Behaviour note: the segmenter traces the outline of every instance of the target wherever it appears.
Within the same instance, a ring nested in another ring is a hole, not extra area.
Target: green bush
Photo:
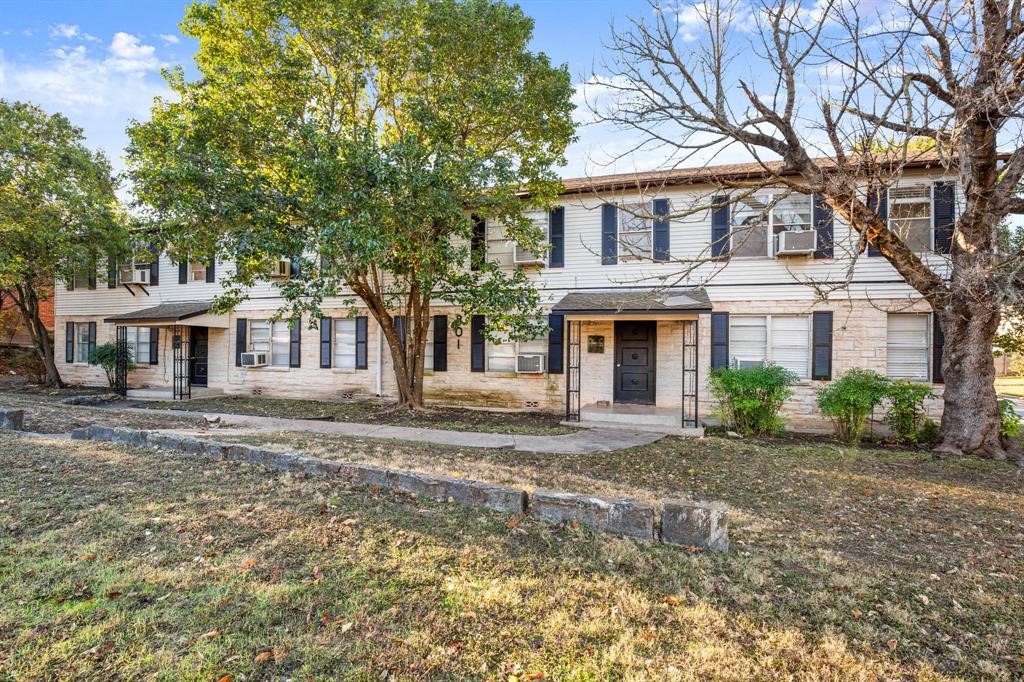
[[[711,391],[719,401],[723,420],[728,426],[742,434],[765,436],[779,433],[785,424],[779,414],[783,403],[793,394],[789,387],[795,382],[797,377],[786,369],[775,365],[767,365],[739,369],[721,368],[712,371],[709,381]]]
[[[818,390],[817,404],[822,413],[833,421],[838,439],[851,444],[859,442],[872,411],[885,397],[889,382],[887,378],[871,370],[855,368]]]
[[[925,400],[936,395],[930,386],[899,379],[889,384],[885,397],[889,399],[889,406],[885,416],[885,421],[892,430],[896,441],[900,443],[915,443],[921,440],[920,435],[926,416],[923,404]]]
[[[91,353],[89,359],[90,364],[96,364],[103,368],[110,387],[114,389],[116,382],[117,350],[117,343],[107,343],[95,347]],[[131,347],[127,347],[127,356],[128,370],[136,369],[133,360]]]
[[[1009,438],[1014,438],[1020,435],[1024,425],[1021,418],[1017,413],[1013,401],[1006,399],[998,399],[997,403],[1000,415],[1001,423],[1000,435]]]
[[[940,438],[940,425],[935,421],[926,417],[924,420],[918,433],[918,442],[926,444],[932,444],[938,442]]]

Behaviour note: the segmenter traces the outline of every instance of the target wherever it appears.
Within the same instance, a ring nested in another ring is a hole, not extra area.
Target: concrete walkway
[[[282,431],[417,442],[473,448],[506,449],[527,452],[561,454],[588,454],[610,452],[654,443],[664,437],[662,433],[603,428],[582,429],[570,434],[545,436],[537,435],[518,435],[481,432],[457,431],[387,425],[309,420],[219,413],[204,413],[188,411],[114,407],[122,411],[151,415],[158,414],[192,417],[203,416],[220,419],[219,426],[209,431],[197,431],[177,429],[162,429],[166,431],[203,434],[241,435]]]

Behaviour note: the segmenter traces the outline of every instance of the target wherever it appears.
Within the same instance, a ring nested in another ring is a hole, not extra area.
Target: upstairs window
[[[204,263],[193,263],[189,263],[189,282],[206,282],[207,267]]]
[[[888,192],[888,228],[902,239],[913,252],[920,253],[931,251],[933,247],[932,187],[928,184],[914,187],[902,187],[890,188]]]
[[[792,193],[785,195],[768,194],[742,198],[734,205],[732,213],[731,240],[730,254],[736,257],[761,258],[774,256],[774,236],[785,231],[798,231],[813,229],[813,197],[809,195]]]
[[[653,237],[651,211],[649,202],[622,204],[618,212],[618,236],[620,252],[620,260],[651,260],[653,255]]]

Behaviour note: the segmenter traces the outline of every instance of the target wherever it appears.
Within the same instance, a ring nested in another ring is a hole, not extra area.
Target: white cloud
[[[107,52],[83,45],[58,47],[32,59],[9,59],[0,50],[0,90],[7,99],[34,102],[49,112],[60,112],[68,116],[74,124],[83,127],[90,146],[105,150],[117,169],[123,167],[120,158],[127,143],[125,128],[132,119],[146,119],[155,96],[167,97],[171,94],[157,70],[160,65],[155,50],[124,33],[124,38],[115,38]]]
[[[180,43],[180,39],[177,35],[171,34],[158,34],[158,36],[165,44],[174,45]]]
[[[152,70],[158,68],[159,63],[155,55],[155,47],[142,43],[137,36],[123,32],[116,32],[108,48],[111,57],[105,62],[114,70],[124,72]]]
[[[79,26],[62,23],[49,27],[49,36],[52,38],[57,38],[72,39],[79,35],[80,31]]]

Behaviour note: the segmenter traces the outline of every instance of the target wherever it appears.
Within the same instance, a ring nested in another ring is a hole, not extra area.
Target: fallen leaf
[[[340,523],[342,524],[340,525],[346,526],[350,526],[354,525],[358,523],[357,519],[351,518],[349,518]]]
[[[525,675],[524,679],[529,680],[541,680],[545,677],[544,673],[540,672],[535,672],[533,673],[529,673]]]
[[[115,599],[122,595],[122,591],[118,590],[111,590],[106,593],[106,597],[109,599]]]
[[[270,661],[274,659],[274,650],[265,650],[255,655],[254,662],[258,664],[262,664]]]
[[[509,529],[513,529],[517,528],[520,524],[520,517],[513,515],[508,520],[506,524]]]
[[[315,565],[312,571],[312,574],[315,582],[319,582],[323,576],[322,568],[318,565]]]
[[[241,562],[240,569],[243,572],[249,571],[257,565],[256,559],[252,558],[248,558]]]
[[[89,554],[85,554],[80,557],[81,562],[82,561],[90,562],[96,560],[96,554],[90,553]]]
[[[231,674],[227,674],[218,679],[218,682],[232,682],[234,678]]]
[[[93,656],[113,650],[114,646],[114,641],[105,641],[86,651],[81,655],[86,656]]]
[[[669,595],[664,598],[664,603],[665,603],[671,606],[677,606],[681,603],[680,599],[675,596]]]
[[[214,638],[220,635],[219,630],[215,629],[210,631],[203,634],[196,638],[196,641],[200,641],[208,639]]]
[[[862,611],[858,610],[859,609],[855,609],[853,610],[852,610],[851,614],[854,619],[858,619],[862,617]]]
[[[578,529],[580,525],[578,521],[576,519],[572,519],[569,524],[572,529]]]
[[[351,622],[345,622],[341,627],[341,633],[345,633],[352,629],[355,623]]]

